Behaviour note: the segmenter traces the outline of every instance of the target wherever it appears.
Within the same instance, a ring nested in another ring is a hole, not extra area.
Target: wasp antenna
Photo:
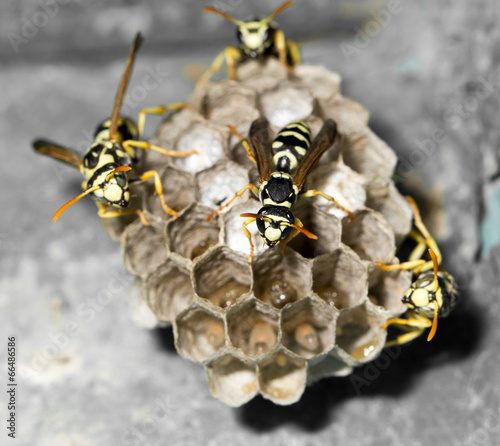
[[[307,230],[295,224],[290,224],[290,226],[307,236],[309,238],[315,240],[319,238],[314,234]]]
[[[437,330],[438,319],[438,315],[439,307],[436,305],[435,307],[434,316],[431,329],[428,336],[427,341],[431,341],[435,335],[435,334]]]
[[[81,194],[71,200],[64,205],[54,214],[53,221],[55,223],[63,212],[83,197],[88,194],[100,189],[100,187],[98,186],[93,186],[85,191]]]
[[[429,248],[428,251],[431,257],[433,264],[434,278],[434,280],[437,284],[438,280],[438,269],[439,265],[437,257],[433,250]]]
[[[143,39],[142,35],[139,31],[136,35],[130,51],[129,55],[121,80],[115,99],[111,120],[111,125],[109,131],[109,139],[112,140],[116,137],[121,108],[133,66],[135,55]]]
[[[129,166],[118,166],[109,173],[106,177],[106,181],[109,181],[115,173],[127,171],[129,171],[133,169]]]
[[[223,12],[212,7],[205,7],[203,11],[215,13],[216,14],[239,26],[240,26],[245,23],[244,22],[240,20],[235,19],[227,14]]]
[[[268,23],[274,19],[279,13],[288,7],[294,4],[293,3],[292,1],[287,1],[279,6],[276,10],[271,13],[267,18],[263,19],[263,22]]]
[[[259,214],[251,213],[244,213],[240,214],[240,217],[251,217],[256,219],[260,219],[269,221],[273,221],[268,217],[266,217]]]

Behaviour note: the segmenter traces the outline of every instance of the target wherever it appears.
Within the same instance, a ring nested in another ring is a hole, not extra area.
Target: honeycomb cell
[[[312,96],[306,90],[299,90],[289,85],[284,83],[277,88],[263,93],[260,97],[260,107],[264,115],[272,125],[281,128],[296,120],[303,119],[312,114],[314,107],[314,102]]]
[[[232,204],[229,210],[223,216],[223,225],[224,241],[229,249],[249,256],[251,248],[249,241],[243,229],[243,223],[247,220],[239,215],[243,213],[257,213],[262,206],[258,200],[250,199],[236,204]],[[257,254],[264,252],[268,249],[259,233],[255,222],[247,226],[247,228],[251,235],[252,242],[254,246],[254,253]]]
[[[137,220],[126,228],[122,242],[123,257],[125,266],[135,275],[142,276],[153,271],[157,267],[166,261],[167,253],[165,239],[165,223],[161,223],[153,222],[148,226],[143,225],[141,221]]]
[[[310,298],[306,298],[283,309],[281,319],[282,341],[282,345],[294,353],[304,358],[310,358],[326,352],[333,348],[335,339],[335,324],[337,312],[323,302],[319,302]]]
[[[220,161],[210,168],[199,173],[196,178],[200,197],[199,202],[213,210],[224,204],[234,196],[233,195],[249,183],[248,174],[246,169],[231,161],[225,160]]]
[[[158,171],[162,181],[163,194],[166,204],[172,209],[178,212],[187,207],[196,200],[196,191],[193,177],[189,173],[183,172],[169,166],[167,166]],[[161,201],[155,191],[153,179],[148,179],[146,188],[148,192],[144,207],[151,214],[161,219],[166,220],[172,218],[171,215],[165,212],[161,205]]]
[[[306,258],[314,258],[320,255],[330,252],[339,246],[341,237],[341,225],[340,221],[337,217],[318,208],[311,199],[303,199],[298,201],[297,205],[293,207],[293,212],[296,218],[302,222],[305,229],[315,235],[318,239],[311,239],[303,234],[298,234],[287,246],[296,251]]]
[[[375,185],[381,180],[385,184],[387,180],[391,178],[397,161],[396,156],[386,143],[376,136],[369,128],[365,128],[362,132],[355,134],[347,134],[346,137],[347,150],[343,150],[343,159],[346,165],[347,165],[357,172],[367,176],[367,182]]]
[[[386,332],[381,327],[385,321],[383,317],[375,311],[371,304],[365,303],[358,307],[342,311],[337,319],[336,338],[337,345],[354,359],[358,365],[373,359],[379,354],[384,345]]]
[[[207,217],[212,211],[208,208],[197,204],[193,204],[176,218],[171,220],[167,223],[166,234],[170,251],[178,254],[188,259],[192,260],[206,252],[210,248],[218,244],[219,232],[219,228],[215,221],[207,222]]]
[[[219,125],[215,125],[207,122],[194,122],[180,137],[177,143],[177,150],[182,151],[196,150],[198,153],[190,156],[175,159],[175,165],[181,170],[194,173],[199,172],[212,166],[220,159],[222,158],[226,150],[226,144],[229,134],[229,129],[226,128],[224,122]]]
[[[229,354],[215,360],[206,366],[206,372],[210,389],[214,396],[228,405],[234,407],[238,407],[244,404],[250,400],[258,393],[259,387],[255,366]]]
[[[332,119],[337,123],[337,127],[340,134],[345,136],[345,137],[358,134],[365,129],[369,118],[369,112],[359,104],[338,94],[324,101],[321,97],[318,97],[319,106],[321,110],[321,115]],[[345,144],[348,151],[350,148],[349,144]],[[348,138],[346,138],[346,142],[348,142]]]
[[[227,312],[227,324],[229,337],[233,346],[242,350],[244,354],[250,357],[258,357],[270,351],[277,344],[279,328],[278,325],[279,313],[271,307],[253,298],[252,300],[240,303],[230,308]]]
[[[262,361],[258,366],[258,377],[261,393],[263,397],[279,405],[289,405],[299,400],[305,389],[307,372],[306,361],[292,356],[284,352],[279,351]]]
[[[404,312],[408,308],[402,303],[402,299],[406,291],[411,285],[411,272],[399,270],[393,271],[385,271],[381,269],[376,265],[372,265],[370,269],[369,280],[369,298],[372,303],[381,307],[390,312],[392,316],[398,315]]]
[[[250,122],[259,117],[259,113],[256,107],[256,93],[253,89],[233,83],[234,84],[215,84],[206,94],[203,101],[203,113],[207,119],[218,124],[232,125],[238,127],[242,124],[246,126]]]
[[[185,266],[177,264],[173,259],[167,259],[167,261],[161,265],[145,279],[143,290],[143,294],[150,307],[159,320],[166,322],[172,322],[179,313],[190,305],[193,299],[194,295],[191,284],[189,271]]]
[[[336,354],[336,348],[331,353],[313,359],[308,362],[308,367],[307,384],[309,385],[314,383],[320,379],[333,376],[340,377],[347,376],[353,372],[353,365],[346,364],[346,359]]]
[[[218,307],[225,308],[235,304],[241,297],[249,292],[251,287],[251,271],[246,259],[230,250],[226,248],[221,247],[213,250],[199,261],[193,269],[194,285],[195,292],[201,297],[208,300]]]
[[[281,309],[286,305],[301,299],[305,297],[311,285],[310,270],[309,262],[291,250],[285,250],[283,256],[280,252],[279,248],[270,248],[253,261],[254,287],[254,293],[256,297],[262,301],[271,305],[276,308]]]
[[[409,204],[397,190],[393,183],[390,183],[384,188],[382,193],[374,194],[372,188],[370,195],[367,199],[366,205],[382,214],[387,221],[391,226],[394,232],[397,245],[400,245],[410,231],[411,230],[413,214]]]
[[[324,165],[318,166],[312,174],[308,184],[310,189],[317,189],[332,197],[341,205],[353,213],[364,206],[366,199],[366,193],[364,187],[364,180],[362,176],[358,174],[341,162],[337,162]],[[331,202],[320,196],[313,198],[316,206],[322,209],[326,209],[328,213],[334,215],[340,219],[347,217],[347,213]]]
[[[311,93],[313,97],[318,98],[318,100],[327,101],[338,95],[341,78],[339,74],[334,72],[329,71],[324,67],[304,65],[299,65],[294,68],[294,77],[296,77],[300,86],[306,89]]]
[[[225,346],[225,332],[224,321],[221,315],[212,314],[206,309],[200,306],[194,305],[186,310],[175,319],[175,342],[178,352],[184,356],[197,362],[203,362],[214,356],[218,352]]]
[[[355,212],[353,221],[350,223],[346,220],[342,221],[343,225],[342,242],[349,246],[358,254],[361,259],[373,261],[379,260],[383,262],[388,262],[394,256],[395,250],[395,243],[394,234],[388,222],[377,212],[367,209]]]
[[[312,266],[313,286],[313,291],[328,304],[340,310],[353,307],[359,304],[366,298],[367,288],[367,271],[366,267],[355,253],[344,245],[329,254],[323,255],[315,259]]]
[[[284,82],[288,76],[288,72],[278,60],[273,58],[269,58],[263,61],[251,59],[241,64],[237,69],[237,78],[240,83],[246,87],[251,87],[255,92],[260,93],[272,89]]]

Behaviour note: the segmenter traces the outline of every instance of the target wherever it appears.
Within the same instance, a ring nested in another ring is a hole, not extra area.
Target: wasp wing
[[[75,168],[80,171],[80,168],[82,164],[82,158],[78,154],[67,148],[44,140],[36,140],[33,144],[35,151],[41,154],[50,156],[55,159],[63,162]]]
[[[292,182],[301,190],[310,173],[316,165],[323,154],[333,143],[337,134],[337,125],[333,120],[329,119],[325,121],[323,126],[302,159],[296,171]]]
[[[256,159],[259,175],[259,182],[268,181],[271,174],[271,167],[270,163],[272,155],[271,152],[271,148],[272,140],[269,127],[269,123],[265,117],[261,117],[253,122],[250,129],[249,135],[251,147],[254,153]]]

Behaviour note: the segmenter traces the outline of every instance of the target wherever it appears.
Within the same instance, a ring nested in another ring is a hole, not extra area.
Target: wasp
[[[281,4],[281,5],[266,18],[255,18],[245,22],[240,20],[235,19],[223,12],[211,7],[205,7],[204,11],[211,12],[219,15],[237,25],[237,37],[240,43],[239,48],[228,46],[218,55],[210,67],[200,78],[197,83],[197,89],[202,86],[220,69],[225,59],[228,69],[229,80],[236,80],[236,73],[235,68],[236,64],[250,58],[254,59],[272,56],[277,57],[283,66],[291,73],[292,67],[300,62],[300,57],[298,47],[296,43],[290,40],[286,40],[283,32],[272,21],[281,11],[293,4],[292,0]]]
[[[168,156],[186,156],[196,153],[196,151],[179,152],[169,151],[144,141],[138,141],[143,132],[146,112],[160,114],[168,110],[182,108],[185,104],[173,104],[165,106],[141,110],[137,126],[131,119],[119,117],[123,100],[134,62],[135,55],[143,39],[142,35],[138,32],[132,45],[113,106],[112,116],[99,124],[95,133],[93,143],[82,157],[68,148],[43,140],[38,140],[33,143],[35,149],[38,153],[50,156],[75,168],[81,172],[86,179],[82,184],[84,192],[63,205],[55,214],[53,218],[54,223],[65,210],[86,195],[91,195],[95,200],[98,207],[98,215],[102,218],[111,218],[128,214],[137,214],[145,225],[150,224],[140,209],[125,209],[129,206],[131,196],[129,188],[130,183],[154,178],[155,190],[161,201],[162,206],[166,213],[176,217],[177,212],[167,206],[164,198],[160,175],[154,170],[147,171],[137,178],[128,179],[127,172],[133,169],[138,162],[137,148],[154,150]]]
[[[255,221],[260,235],[269,247],[273,247],[281,243],[281,253],[285,247],[298,233],[302,233],[312,240],[318,237],[305,229],[301,221],[293,215],[291,209],[298,198],[305,198],[319,195],[330,201],[347,213],[352,221],[353,214],[342,206],[332,197],[318,190],[310,190],[301,193],[305,182],[324,152],[334,143],[337,133],[336,123],[330,119],[326,120],[318,135],[312,140],[310,128],[304,121],[292,122],[279,131],[275,138],[271,141],[268,120],[263,116],[252,123],[249,134],[250,142],[240,136],[232,126],[228,126],[234,135],[240,139],[251,161],[257,165],[259,176],[259,188],[251,183],[239,190],[227,203],[215,210],[209,215],[208,220],[228,206],[248,189],[258,196],[263,206],[257,214],[244,213],[239,216],[247,218],[242,225],[250,244],[251,250],[248,260],[251,264],[254,253],[254,246],[247,226]]]
[[[437,330],[438,318],[447,317],[458,301],[458,296],[453,277],[441,267],[442,256],[436,242],[423,223],[417,205],[411,197],[405,197],[413,209],[415,229],[410,232],[410,236],[418,243],[411,253],[407,262],[393,265],[384,265],[379,262],[376,264],[381,268],[388,271],[397,270],[412,270],[414,281],[403,297],[402,301],[408,309],[406,313],[407,318],[396,318],[390,319],[382,326],[385,328],[390,325],[395,324],[406,332],[392,341],[387,342],[386,346],[407,343],[421,335],[427,328],[431,328],[426,341],[432,340]],[[430,257],[428,261],[423,258],[426,248]]]

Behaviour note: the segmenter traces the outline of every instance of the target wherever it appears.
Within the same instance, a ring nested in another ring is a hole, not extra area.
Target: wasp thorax
[[[260,218],[256,220],[257,227],[261,236],[262,236],[268,246],[272,247],[290,235],[293,229],[290,225],[295,224],[295,217],[289,209],[276,206],[264,206],[259,210],[258,214],[266,218]]]

